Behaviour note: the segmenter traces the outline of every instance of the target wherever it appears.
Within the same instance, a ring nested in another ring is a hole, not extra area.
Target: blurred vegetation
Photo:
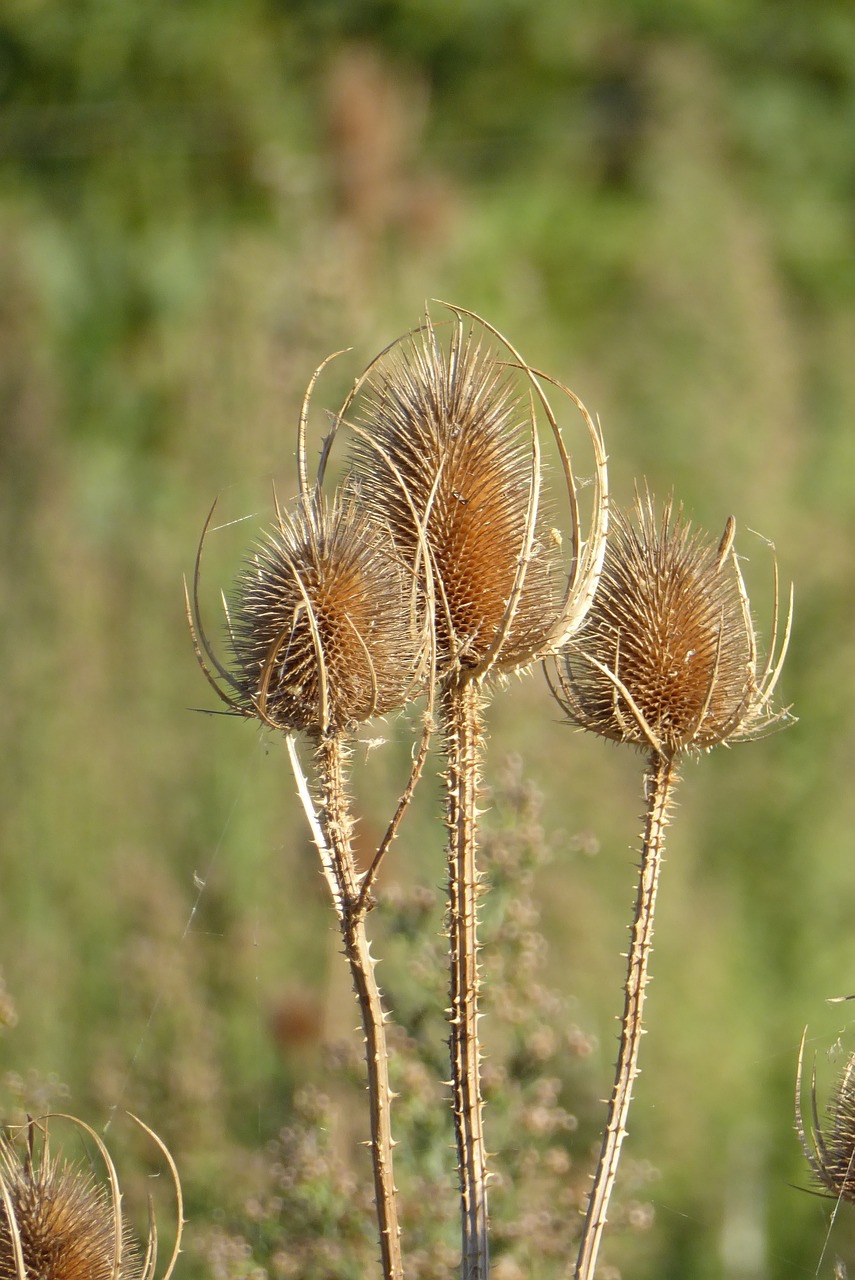
[[[796,626],[782,693],[800,718],[786,733],[689,767],[663,884],[646,1038],[627,1154],[646,1166],[649,1230],[606,1237],[605,1258],[636,1280],[777,1280],[855,1268],[855,1226],[841,1211],[819,1273],[829,1209],[793,1187],[807,1181],[791,1126],[796,1049],[805,1022],[824,1078],[833,1052],[851,1048],[849,1008],[824,1002],[851,993],[855,965],[853,832],[855,512],[855,13],[845,0],[603,0],[599,5],[511,0],[261,0],[6,2],[0,18],[0,563],[2,966],[6,1113],[59,1100],[92,1123],[130,1106],[170,1142],[186,1182],[191,1239],[222,1231],[221,1274],[251,1275],[234,1233],[239,1210],[274,1179],[270,1141],[300,1143],[329,1102],[304,1091],[327,1079],[323,1044],[348,1035],[356,1020],[312,851],[292,797],[282,751],[247,725],[190,711],[211,706],[187,637],[180,586],[212,498],[221,494],[219,524],[269,510],[271,477],[285,496],[293,489],[293,430],[305,381],[329,351],[353,346],[323,377],[314,431],[366,361],[439,296],[479,311],[601,415],[617,501],[629,501],[636,477],[676,494],[699,524],[716,532],[733,512],[757,614],[767,620],[771,557],[749,528],[775,541],[782,572],[796,581]],[[637,763],[562,728],[538,675],[496,699],[488,783],[506,752],[519,752],[544,795],[544,826],[565,833],[551,864],[534,871],[550,974],[593,1052],[563,1079],[561,1104],[581,1122],[562,1142],[574,1169],[584,1168],[611,1077],[640,800]],[[385,874],[389,894],[442,883],[442,858],[430,782]],[[369,757],[361,795],[367,829],[382,822],[406,768],[407,726],[402,720],[383,729],[394,745]],[[254,525],[218,531],[205,566],[212,613]],[[448,1131],[424,1142],[450,1162],[423,1175],[453,1186]],[[331,1104],[360,1140],[359,1088]],[[520,1192],[502,1201],[503,1229],[530,1210]],[[542,1177],[511,1151],[496,1158],[520,1180]],[[189,1247],[184,1276],[210,1269]],[[638,1193],[626,1171],[622,1213]]]

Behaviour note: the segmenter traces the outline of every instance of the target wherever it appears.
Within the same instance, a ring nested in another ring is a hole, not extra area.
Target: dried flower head
[[[277,508],[276,525],[255,548],[237,579],[227,620],[233,663],[229,670],[216,661],[198,624],[194,630],[231,693],[218,692],[235,710],[281,729],[325,735],[402,705],[418,688],[424,637],[420,638],[413,575],[399,558],[387,526],[365,514],[356,491],[338,492],[329,502],[318,491],[297,500],[290,512]]]
[[[817,1183],[834,1198],[855,1204],[855,1053],[851,1054],[833,1089],[826,1107],[827,1124],[825,1134],[819,1118],[816,1095],[816,1068],[814,1062],[810,1089],[811,1115],[810,1143],[806,1134],[801,1106],[803,1058],[806,1030],[802,1037],[798,1060],[795,1099],[795,1127],[806,1159]]]
[[[146,1251],[142,1250],[121,1214],[121,1197],[115,1168],[103,1144],[91,1128],[72,1117],[52,1117],[68,1119],[85,1132],[97,1146],[108,1174],[108,1186],[98,1182],[90,1169],[49,1154],[46,1121],[29,1126],[27,1147],[23,1154],[5,1137],[0,1137],[0,1280],[152,1280],[156,1270],[157,1234],[152,1215]],[[182,1204],[177,1172],[165,1146],[147,1127],[138,1122],[166,1157],[174,1180],[178,1206],[178,1234],[163,1280],[171,1276],[180,1247]],[[41,1153],[36,1155],[35,1128],[43,1130]]]
[[[777,655],[778,589],[775,569],[775,606],[769,653],[761,669],[746,590],[733,547],[734,524],[731,517],[719,542],[695,530],[669,499],[657,515],[655,500],[647,492],[637,495],[633,513],[612,511],[609,542],[596,594],[583,628],[558,662],[556,696],[572,721],[608,738],[666,754],[706,750],[717,744],[758,736],[789,714],[772,706],[771,699],[783,662],[790,633],[791,601],[781,648]]]
[[[352,494],[336,494],[329,504],[321,495],[297,503],[290,513],[279,512],[276,526],[247,562],[235,586],[231,633],[238,700],[278,727],[323,732],[366,720],[404,703],[414,690],[419,646],[412,575],[406,572],[385,525],[367,517]]]
[[[566,392],[583,415],[594,445],[597,474],[594,496],[594,530],[587,544],[582,544],[572,473],[554,415],[537,376],[506,341],[479,318],[455,309],[444,336],[427,316],[422,327],[398,340],[369,367],[342,414],[360,392],[355,420],[359,436],[352,457],[369,509],[387,518],[397,542],[413,556],[421,536],[429,549],[436,594],[436,645],[439,664],[475,676],[522,667],[559,644],[576,628],[590,599],[602,556],[605,519],[605,456],[599,431],[575,396]],[[558,449],[569,494],[573,522],[569,577],[560,534],[545,517],[537,416],[546,416]]]

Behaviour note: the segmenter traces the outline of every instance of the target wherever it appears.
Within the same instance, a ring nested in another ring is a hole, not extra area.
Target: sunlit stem
[[[592,1280],[619,1162],[621,1148],[625,1135],[634,1082],[638,1072],[637,1061],[643,1029],[642,1016],[652,942],[655,904],[670,804],[677,779],[673,755],[652,751],[645,773],[646,810],[637,896],[632,927],[618,1059],[601,1152],[589,1201],[575,1273],[576,1280]]]
[[[375,1199],[384,1280],[402,1280],[403,1270],[397,1207],[397,1194],[394,1182],[391,1127],[391,1092],[388,1068],[389,1061],[382,1002],[365,927],[366,904],[360,893],[360,879],[355,862],[352,844],[353,823],[345,782],[346,749],[341,734],[333,733],[320,739],[316,752],[320,807],[319,819],[327,844],[336,882],[337,911],[347,960],[359,1006],[365,1042],[370,1118],[370,1147],[374,1177]]]
[[[450,1041],[453,1107],[460,1183],[462,1239],[461,1280],[486,1280],[489,1269],[486,1151],[483,1132],[483,1108],[480,1083],[480,1048],[478,1032],[478,998],[480,982],[478,962],[477,905],[479,875],[476,862],[476,829],[481,731],[481,693],[473,680],[451,681],[440,696],[448,766],[446,774],[447,804],[450,956]]]

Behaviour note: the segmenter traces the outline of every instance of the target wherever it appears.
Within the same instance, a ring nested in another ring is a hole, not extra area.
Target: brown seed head
[[[810,1088],[811,1116],[810,1144],[806,1135],[801,1107],[801,1085],[805,1032],[800,1048],[796,1084],[796,1129],[805,1156],[817,1183],[835,1198],[855,1203],[855,1053],[850,1056],[832,1091],[827,1105],[825,1133],[819,1118],[816,1097],[816,1071],[814,1063]]]
[[[71,1117],[64,1117],[90,1134],[105,1160],[109,1178],[109,1187],[97,1182],[91,1169],[50,1156],[45,1132],[40,1156],[35,1154],[35,1123],[30,1124],[28,1148],[22,1153],[4,1136],[0,1136],[0,1280],[153,1280],[156,1234],[152,1225],[145,1256],[121,1215],[119,1190],[114,1167],[101,1142],[89,1127]],[[180,1243],[181,1196],[175,1168],[161,1141],[142,1125],[167,1157],[175,1181],[179,1210],[179,1236],[163,1280],[171,1276]]]
[[[442,336],[428,317],[420,329],[403,337],[372,365],[362,383],[356,418],[361,437],[353,450],[353,464],[370,510],[387,518],[397,541],[413,557],[417,551],[419,520],[434,570],[437,657],[442,666],[481,675],[488,669],[510,670],[528,663],[548,649],[557,625],[567,609],[569,575],[561,554],[561,540],[543,516],[541,464],[534,407],[544,396],[532,371],[484,323],[457,311]],[[579,560],[578,527],[574,527],[573,559]],[[585,589],[590,585],[591,564],[585,563]],[[550,423],[561,440],[549,409]]]
[[[730,518],[720,542],[695,531],[669,500],[657,516],[652,496],[637,495],[634,512],[612,511],[608,546],[598,587],[584,626],[559,662],[557,698],[573,722],[611,739],[669,754],[705,750],[716,744],[756,736],[788,714],[771,708],[770,700],[783,660],[789,628],[773,671],[774,635],[765,668],[758,672],[756,640],[743,580],[732,547],[734,528]]]
[[[238,707],[277,727],[325,734],[399,707],[415,691],[419,651],[412,576],[400,561],[387,527],[361,512],[358,494],[337,494],[330,503],[316,493],[298,501],[290,512],[279,512],[276,526],[257,547],[236,582],[230,621],[230,641],[234,659],[231,681]]]

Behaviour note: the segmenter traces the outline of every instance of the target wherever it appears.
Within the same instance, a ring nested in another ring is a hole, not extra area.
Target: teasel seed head
[[[419,635],[417,595],[412,574],[400,558],[387,527],[364,513],[356,490],[336,492],[330,500],[316,490],[298,499],[289,511],[278,508],[275,526],[259,543],[237,577],[227,615],[231,668],[216,665],[228,692],[219,691],[234,709],[285,731],[305,731],[321,737],[399,707],[418,690],[421,673],[419,654],[425,637]]]
[[[744,582],[733,547],[734,523],[731,516],[719,541],[696,531],[669,499],[658,512],[654,498],[647,492],[637,494],[633,512],[612,510],[609,543],[594,600],[581,631],[549,672],[555,695],[572,722],[607,738],[673,756],[757,736],[791,717],[771,704],[785,655],[791,626],[792,596],[779,653],[777,567],[774,571],[774,616],[768,656],[762,666],[758,662],[757,643]]]
[[[817,1184],[835,1199],[855,1203],[855,1053],[851,1054],[832,1091],[826,1109],[826,1133],[819,1118],[816,1094],[816,1065],[812,1071],[810,1092],[811,1114],[810,1142],[806,1133],[801,1105],[803,1056],[807,1031],[805,1028],[800,1045],[797,1070],[795,1098],[795,1127],[805,1156]]]
[[[579,624],[592,595],[602,557],[606,507],[605,454],[599,429],[573,394],[561,387],[581,412],[595,448],[594,518],[589,541],[582,542],[573,474],[555,417],[543,390],[543,380],[495,330],[470,313],[451,307],[452,317],[443,334],[427,314],[421,327],[398,340],[370,365],[341,412],[344,419],[352,411],[358,437],[351,456],[368,508],[387,519],[396,541],[413,559],[419,538],[426,544],[434,580],[437,660],[441,670],[474,677],[522,668],[562,642]],[[545,512],[538,418],[546,416],[560,456],[572,514],[572,530],[566,550]]]
[[[147,1247],[142,1250],[121,1213],[121,1194],[115,1167],[103,1143],[90,1127],[72,1116],[55,1116],[29,1123],[27,1148],[22,1155],[6,1136],[0,1136],[0,1280],[154,1280],[157,1258],[157,1233],[152,1212]],[[108,1185],[99,1184],[90,1168],[50,1155],[46,1123],[52,1119],[66,1119],[85,1132],[98,1149],[108,1175]],[[176,1192],[178,1211],[178,1235],[162,1280],[170,1280],[180,1246],[183,1211],[180,1184],[174,1162],[160,1139],[140,1121],[136,1121],[166,1157]],[[42,1131],[41,1152],[36,1154],[36,1129]]]

